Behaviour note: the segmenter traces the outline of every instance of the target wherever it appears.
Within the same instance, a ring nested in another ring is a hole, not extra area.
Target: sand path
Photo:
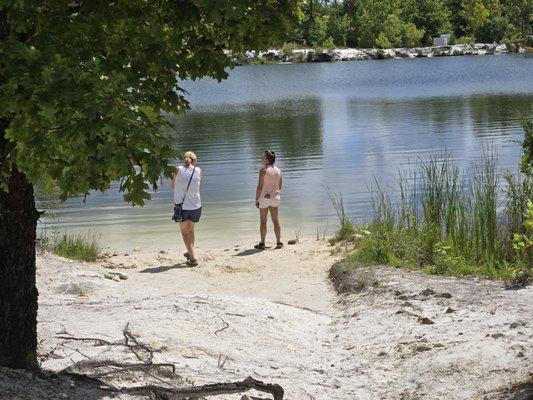
[[[361,277],[368,283],[379,282],[360,294],[340,297],[335,294],[326,275],[336,258],[325,241],[309,240],[280,250],[253,251],[244,246],[201,252],[202,265],[197,269],[183,268],[175,265],[180,258],[168,251],[152,254],[137,250],[128,255],[118,255],[99,265],[79,263],[44,254],[38,257],[38,284],[40,292],[39,335],[43,352],[56,351],[43,363],[46,368],[58,370],[85,358],[120,356],[111,349],[80,342],[62,344],[55,336],[64,330],[74,335],[119,339],[126,323],[143,341],[162,350],[156,354],[156,361],[176,363],[179,374],[197,384],[244,379],[247,375],[283,385],[288,400],[315,399],[481,399],[499,387],[528,378],[533,362],[533,288],[516,291],[504,291],[499,283],[439,278],[387,268],[377,268]],[[116,272],[125,273],[129,279],[114,281],[104,276]],[[434,324],[420,322],[423,317],[430,319]],[[227,400],[240,399],[240,396],[225,396]],[[420,294],[429,288],[435,293]]]

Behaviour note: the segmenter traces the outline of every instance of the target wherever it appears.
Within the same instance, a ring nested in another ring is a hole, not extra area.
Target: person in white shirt
[[[200,189],[202,178],[202,171],[197,165],[197,157],[193,152],[189,151],[184,154],[183,165],[177,166],[172,178],[171,185],[174,190],[174,201],[176,205],[181,205],[182,213],[181,211],[180,229],[187,251],[184,255],[187,260],[187,265],[192,266],[198,266],[194,248],[195,244],[195,231],[194,233],[195,224],[200,220],[202,208],[201,202]]]

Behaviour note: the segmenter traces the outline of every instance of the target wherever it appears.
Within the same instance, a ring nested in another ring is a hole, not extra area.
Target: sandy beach
[[[59,371],[83,360],[124,360],[129,357],[123,348],[93,341],[69,340],[64,337],[97,338],[111,342],[120,340],[126,324],[139,340],[155,349],[153,361],[174,364],[181,382],[196,385],[217,382],[242,380],[248,376],[283,386],[286,399],[520,399],[529,397],[505,397],[503,389],[531,379],[533,360],[533,287],[506,291],[499,282],[436,277],[385,267],[362,269],[358,278],[362,283],[360,292],[342,295],[336,293],[328,277],[331,266],[340,259],[326,241],[307,239],[296,245],[256,252],[249,243],[200,253],[201,267],[184,268],[177,250],[165,249],[155,252],[136,250],[111,256],[102,262],[91,264],[67,260],[48,253],[38,254],[39,320],[39,343],[43,369]],[[26,377],[4,374],[0,379],[0,398],[35,399],[61,398],[76,399],[140,399],[146,397],[117,394],[63,382],[54,385]],[[140,385],[146,378],[134,374],[117,377],[106,375],[103,380],[116,387]],[[210,398],[242,399],[242,394]],[[268,398],[252,392],[249,398]]]

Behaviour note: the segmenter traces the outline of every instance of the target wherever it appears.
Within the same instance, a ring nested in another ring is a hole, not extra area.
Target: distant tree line
[[[512,44],[525,43],[532,33],[533,11],[533,0],[340,0],[303,0],[301,17],[295,29],[288,39],[288,42],[314,47],[331,48],[336,46],[343,47],[411,47],[432,44],[432,39],[441,34],[452,34],[452,39],[455,43],[498,42]]]

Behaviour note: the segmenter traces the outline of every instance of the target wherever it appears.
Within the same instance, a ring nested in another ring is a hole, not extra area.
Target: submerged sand
[[[75,262],[46,253],[38,255],[39,317],[39,339],[44,368],[58,371],[82,359],[124,358],[124,349],[114,346],[97,346],[92,342],[63,340],[56,337],[66,333],[79,337],[99,337],[110,341],[119,340],[126,323],[139,339],[157,349],[155,361],[175,364],[179,375],[194,384],[241,380],[249,375],[261,380],[282,385],[288,399],[484,399],[503,398],[499,389],[531,379],[533,371],[533,286],[510,292],[497,282],[436,277],[385,267],[361,270],[362,292],[340,296],[336,294],[328,279],[329,268],[340,258],[326,242],[309,239],[281,250],[253,251],[247,244],[200,253],[201,267],[185,268],[176,250],[149,252],[138,249],[126,255],[118,254],[96,264]],[[103,392],[84,398],[105,399],[107,395]],[[241,394],[218,398],[241,399]],[[140,384],[133,379],[119,385]],[[73,391],[67,398],[77,398]],[[121,394],[124,399],[137,398]]]

